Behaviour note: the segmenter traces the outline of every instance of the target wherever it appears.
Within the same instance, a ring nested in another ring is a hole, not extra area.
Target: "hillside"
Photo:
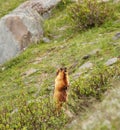
[[[23,2],[27,0],[16,0],[18,1],[14,0],[0,0],[0,17],[1,17],[7,14],[14,9]]]
[[[69,18],[67,8],[71,3],[65,4],[61,2],[52,12],[50,18],[44,21],[44,35],[50,42],[40,41],[39,43],[30,45],[24,52],[12,60],[0,66],[0,130],[8,129],[37,130],[41,129],[43,130],[47,129],[52,130],[57,129],[81,129],[78,124],[75,128],[70,124],[77,118],[79,123],[80,121],[87,122],[84,118],[84,116],[90,117],[88,116],[91,115],[94,105],[101,104],[105,97],[104,93],[111,91],[116,85],[116,91],[119,91],[120,69],[120,36],[118,35],[120,31],[120,3],[112,4],[115,8],[115,14],[117,18],[105,22],[102,26],[89,29],[88,30],[79,32],[74,29]],[[54,82],[56,71],[59,68],[65,66],[68,68],[70,77],[70,83],[69,98],[68,108],[74,117],[70,118],[63,110],[57,118],[57,116],[54,110],[54,106],[52,102],[52,98],[54,87]],[[114,122],[120,118],[115,117],[112,121],[111,125],[115,126],[115,128],[119,128],[119,123]],[[111,63],[105,63],[112,58],[115,58],[115,62]],[[118,81],[118,85],[114,82],[117,80]],[[117,107],[114,111],[118,111]],[[101,126],[104,124],[101,122]],[[110,127],[114,130],[114,127]],[[98,111],[95,109],[96,113]],[[105,130],[108,128],[103,128]],[[4,14],[0,15],[3,16]],[[103,109],[102,107],[99,108]]]

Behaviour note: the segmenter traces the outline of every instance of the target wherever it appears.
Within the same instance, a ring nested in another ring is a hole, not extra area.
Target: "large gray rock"
[[[43,34],[43,29],[42,27],[43,19],[41,15],[42,15],[48,11],[56,5],[60,0],[30,0],[22,4],[17,8],[9,14],[3,17],[0,21],[0,64],[1,64],[10,59],[18,54],[31,43],[35,43],[39,41],[42,38]]]
[[[40,14],[42,14],[54,7],[57,3],[61,1],[62,0],[30,0],[24,3],[20,6],[17,8],[17,10],[22,9],[32,8],[32,9],[36,11]]]

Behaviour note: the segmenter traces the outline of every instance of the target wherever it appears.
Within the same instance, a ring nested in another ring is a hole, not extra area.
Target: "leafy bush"
[[[92,99],[97,100],[95,99],[101,100],[102,96],[103,93],[107,90],[110,85],[111,80],[118,77],[119,79],[120,73],[120,63],[117,63],[119,64],[113,67],[110,67],[110,68],[102,66],[99,69],[99,67],[90,72],[90,74],[86,76],[85,74],[79,78],[79,79],[72,83],[71,93],[71,103],[69,104],[75,112],[79,111],[80,110],[85,108],[83,107],[90,105],[92,103]]]
[[[20,98],[16,100],[16,104],[11,104],[11,106],[7,105],[1,108],[0,109],[0,129],[3,130],[11,130],[15,129],[20,130],[44,130],[48,129],[51,130],[55,129],[59,129],[65,124],[67,120],[66,115],[61,111],[58,116],[58,114],[56,114],[55,106],[51,102],[49,97],[41,97],[40,99],[36,100],[34,99],[28,102],[25,95],[27,94],[22,94]]]
[[[99,26],[105,22],[107,20],[111,19],[111,18],[113,15],[113,10],[111,6],[107,3],[103,2],[99,2],[96,0],[81,0],[83,1],[72,5],[68,7],[68,11],[69,13],[70,19],[75,25],[77,29],[82,30],[83,30],[97,26]]]

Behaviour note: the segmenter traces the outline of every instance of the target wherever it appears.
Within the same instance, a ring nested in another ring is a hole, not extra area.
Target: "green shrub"
[[[84,1],[74,4],[72,4],[72,5],[68,7],[68,11],[69,13],[70,19],[77,29],[82,30],[83,30],[97,26],[99,26],[105,22],[107,20],[111,19],[111,18],[113,15],[113,10],[111,6],[107,3],[103,2],[97,2],[97,0],[82,0]]]
[[[50,98],[51,97],[47,97],[47,96],[39,98],[38,100],[34,99],[28,102],[26,96],[25,92],[24,94],[23,94],[18,98],[20,99],[16,99],[16,103],[14,103],[10,105],[5,105],[4,107],[0,108],[0,130],[49,130],[47,129],[52,130],[57,129],[57,130],[61,128],[61,126],[64,126],[65,122],[66,124],[67,119],[66,115],[65,115],[62,110],[59,114],[60,115],[56,114],[56,112],[55,107],[53,103],[51,103]]]
[[[106,85],[111,82],[109,81],[116,76],[119,76],[120,74],[120,64],[119,64],[115,66],[110,68],[102,66],[101,68],[97,68],[93,71],[91,72],[89,76],[84,78],[84,76],[79,78],[75,83],[74,81],[73,87],[73,91],[72,89],[73,93],[74,93],[79,97],[77,98],[82,98],[80,97],[85,96],[87,97],[92,96],[96,98],[101,98],[99,97],[102,93],[103,92],[107,89],[108,86]]]
[[[70,100],[71,100],[70,104],[69,104],[75,112],[75,113],[82,109],[84,109],[84,107],[90,105],[92,103],[92,99],[97,100],[95,99],[100,100],[102,99],[102,95],[110,86],[110,84],[111,80],[118,77],[119,79],[120,73],[120,63],[117,63],[119,64],[115,66],[110,68],[102,66],[99,69],[99,67],[90,72],[90,74],[89,75],[83,74],[79,79],[72,83],[71,88],[71,92],[70,90],[71,96]]]

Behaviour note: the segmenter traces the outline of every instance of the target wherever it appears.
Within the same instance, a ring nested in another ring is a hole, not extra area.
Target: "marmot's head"
[[[68,73],[66,66],[65,68],[62,68],[58,69],[57,74],[56,75],[61,77],[61,78],[66,76]]]

